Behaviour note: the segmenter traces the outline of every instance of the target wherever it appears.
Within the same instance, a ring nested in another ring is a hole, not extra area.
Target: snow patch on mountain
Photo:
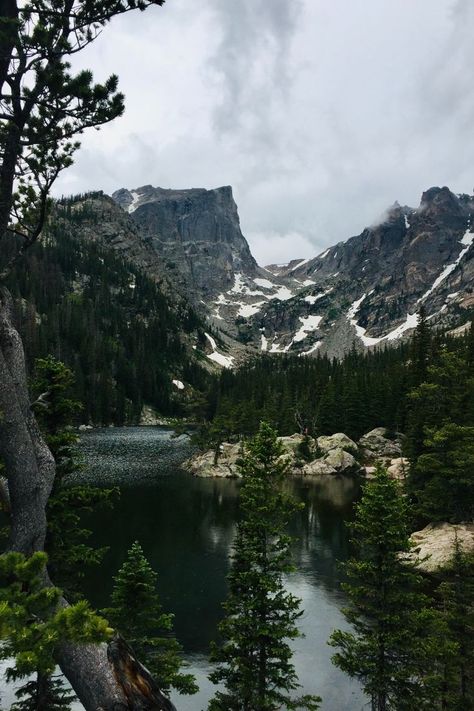
[[[128,207],[127,210],[129,214],[133,213],[137,208],[139,206],[140,196],[135,190],[130,191],[130,193],[132,197],[132,201]]]
[[[417,313],[407,314],[406,321],[384,336],[378,337],[371,337],[366,335],[366,329],[359,325],[355,317],[362,303],[371,292],[368,294],[364,293],[361,297],[353,302],[347,313],[347,317],[351,324],[355,328],[357,335],[366,347],[374,346],[385,340],[390,341],[396,340],[402,336],[406,331],[414,328],[418,325],[419,317]]]
[[[298,317],[302,325],[301,326],[293,338],[291,343],[303,341],[307,337],[310,332],[317,330],[321,321],[323,317],[318,315],[310,315],[303,317]]]
[[[320,348],[321,344],[322,346],[323,341],[317,341],[311,348],[298,354],[299,357],[310,355]]]
[[[207,354],[207,357],[211,360],[224,367],[229,368],[233,367],[234,356],[226,356],[222,354],[217,351],[217,345],[215,340],[212,336],[205,332],[205,335],[209,342],[213,351],[211,354]]]
[[[261,301],[253,304],[241,304],[237,315],[244,318],[248,318],[254,315],[260,311],[262,307],[266,302],[265,301]]]
[[[466,246],[461,250],[455,262],[447,265],[433,283],[431,287],[417,300],[417,303],[423,301],[434,292],[441,283],[454,271],[470,248],[474,240],[474,233],[470,231],[469,227],[459,243]]]

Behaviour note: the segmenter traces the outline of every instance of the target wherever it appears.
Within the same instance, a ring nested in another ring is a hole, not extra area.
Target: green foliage
[[[50,205],[49,193],[60,172],[72,164],[74,154],[81,144],[75,139],[88,127],[99,127],[121,115],[124,109],[124,97],[118,90],[118,78],[113,74],[102,83],[94,83],[91,70],[82,70],[75,74],[71,72],[70,56],[84,49],[100,35],[103,26],[116,15],[138,8],[144,9],[151,4],[162,4],[162,0],[103,0],[73,3],[54,0],[35,0],[34,2],[6,3],[0,18],[0,84],[2,123],[0,133],[0,154],[2,158],[2,180],[0,188],[0,238],[9,224],[23,239],[18,257],[40,236]]]
[[[453,523],[474,520],[474,427],[464,427],[447,421],[443,426],[425,430],[424,450],[413,465],[410,476],[411,485],[416,485],[416,493],[418,505],[418,512],[424,520],[436,522],[447,521]]]
[[[290,538],[285,532],[289,517],[298,505],[282,491],[281,485],[289,466],[281,458],[282,450],[275,431],[266,423],[262,423],[258,433],[248,445],[240,465],[243,477],[240,495],[242,519],[239,524],[228,581],[229,593],[224,606],[226,616],[218,628],[224,641],[220,647],[214,646],[212,659],[218,665],[209,677],[213,683],[223,683],[226,690],[218,691],[209,706],[210,711],[274,711],[283,707],[289,709],[318,709],[319,698],[307,695],[292,699],[291,692],[299,687],[292,660],[292,653],[288,641],[300,636],[296,623],[301,614],[299,599],[285,591],[283,576],[293,570],[289,557]]]
[[[447,630],[441,619],[430,607],[430,602],[423,590],[423,581],[415,565],[404,557],[409,551],[407,502],[385,469],[379,466],[374,479],[365,485],[362,500],[358,505],[353,529],[359,554],[357,558],[350,559],[346,566],[348,581],[344,586],[350,601],[350,606],[344,613],[353,631],[337,630],[331,635],[330,644],[338,649],[332,661],[350,676],[358,678],[371,701],[373,711],[411,711],[415,709],[433,709],[435,700],[439,698],[440,680],[436,662],[444,655],[448,656],[452,650],[448,642],[444,641]]]
[[[81,598],[80,581],[86,574],[89,567],[100,563],[107,548],[94,549],[86,543],[92,532],[82,526],[81,515],[99,506],[111,506],[116,491],[74,484],[74,474],[81,468],[77,450],[77,436],[71,425],[81,408],[81,404],[73,398],[74,372],[52,356],[36,361],[35,376],[31,389],[36,398],[35,411],[46,441],[56,461],[56,475],[52,492],[47,505],[47,534],[45,547],[49,558],[48,568],[53,579],[63,589],[70,599]]]
[[[433,363],[427,368],[425,380],[409,392],[409,405],[407,449],[411,462],[408,480],[408,490],[413,503],[418,522],[441,521],[458,522],[474,518],[474,447],[473,443],[474,427],[474,375],[469,365],[470,351],[470,336],[455,343],[449,341],[439,351]]]
[[[65,685],[61,677],[48,675],[36,674],[35,678],[28,681],[15,692],[15,696],[19,700],[10,707],[10,711],[70,711],[72,702],[76,700],[76,696],[65,688]]]
[[[355,440],[374,427],[384,426],[393,430],[403,431],[405,424],[406,394],[410,385],[409,348],[404,346],[364,354],[350,353],[341,362],[319,355],[313,358],[299,358],[291,356],[262,356],[233,371],[226,371],[221,374],[215,415],[231,423],[231,436],[256,434],[261,420],[270,422],[281,435],[292,435],[295,431],[297,418],[310,435],[331,434],[342,431]]]
[[[129,262],[87,238],[87,234],[102,220],[101,202],[88,197],[84,203],[62,204],[57,207],[47,230],[47,238],[30,248],[19,265],[14,268],[8,282],[16,307],[16,319],[25,347],[29,372],[34,373],[36,359],[45,359],[51,354],[65,363],[75,376],[72,398],[84,404],[75,417],[78,422],[120,425],[139,422],[144,402],[166,416],[186,416],[200,395],[209,391],[213,379],[192,354],[191,339],[202,327],[201,321],[191,307],[180,298],[167,296],[162,287]],[[0,265],[16,252],[14,243],[5,239],[0,256]],[[171,382],[177,376],[187,384],[185,393],[178,393]],[[205,402],[202,408],[206,416],[208,407]]]
[[[114,587],[111,599],[111,606],[103,611],[111,623],[129,643],[137,655],[155,678],[161,690],[167,693],[172,687],[184,694],[195,694],[198,689],[192,674],[184,674],[179,671],[183,665],[180,646],[172,633],[173,615],[164,613],[156,590],[157,576],[146,559],[139,543],[135,542],[129,551],[126,560],[114,578]]]
[[[443,580],[437,589],[436,596],[448,628],[449,639],[454,647],[454,653],[446,659],[443,671],[443,679],[441,699],[441,708],[451,711],[472,711],[474,707],[474,581],[474,555],[464,552],[456,537],[453,559],[450,567],[443,571]]]
[[[55,655],[59,645],[66,641],[89,643],[104,641],[109,638],[111,632],[105,620],[96,615],[86,602],[82,601],[72,606],[64,607],[60,605],[61,591],[54,587],[44,587],[44,573],[47,557],[45,553],[36,553],[28,558],[19,553],[10,553],[0,556],[0,638],[2,642],[0,650],[1,658],[14,660],[16,666],[8,671],[9,678],[15,679],[25,677],[36,671],[46,675],[52,674],[56,666]]]

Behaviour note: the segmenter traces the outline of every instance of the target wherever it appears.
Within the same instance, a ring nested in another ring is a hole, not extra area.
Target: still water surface
[[[210,641],[217,638],[216,630],[226,592],[226,577],[238,513],[238,482],[231,480],[197,479],[179,470],[179,464],[192,451],[187,438],[173,438],[171,431],[161,428],[118,428],[91,431],[82,437],[82,450],[85,460],[83,478],[101,485],[120,483],[121,495],[113,510],[94,514],[87,523],[93,530],[93,543],[111,547],[100,570],[96,570],[88,580],[87,593],[92,603],[100,608],[108,603],[112,585],[111,579],[122,563],[130,545],[138,539],[159,577],[159,589],[164,608],[175,613],[175,631],[184,649],[185,657],[200,686],[200,693],[193,697],[172,697],[179,711],[199,711],[206,708],[215,688],[206,680],[210,668],[207,659]],[[312,481],[293,479],[287,484],[305,507],[291,522],[291,532],[295,539],[292,553],[299,571],[288,578],[288,588],[302,599],[304,614],[299,624],[306,637],[296,641],[294,659],[299,678],[306,693],[316,693],[323,697],[322,711],[361,711],[365,703],[360,687],[336,669],[330,662],[331,651],[326,642],[333,628],[346,626],[340,611],[346,601],[340,589],[341,574],[338,563],[348,555],[348,534],[345,522],[351,517],[353,500],[357,493],[357,485],[348,478],[331,477],[326,480]]]

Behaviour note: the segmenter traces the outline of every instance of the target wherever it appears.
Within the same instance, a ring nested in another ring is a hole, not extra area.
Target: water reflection
[[[98,478],[105,484],[120,480],[122,493],[115,509],[91,516],[87,522],[92,529],[95,544],[111,546],[102,567],[88,579],[86,593],[96,607],[107,605],[111,589],[111,578],[123,562],[127,550],[134,540],[139,540],[152,564],[159,574],[159,587],[164,607],[175,614],[176,633],[185,650],[186,657],[201,686],[199,696],[174,699],[179,711],[195,711],[205,708],[215,689],[207,682],[209,644],[216,636],[216,629],[221,616],[221,604],[226,595],[226,578],[238,514],[238,482],[231,480],[209,480],[193,478],[179,470],[179,462],[188,455],[190,445],[185,439],[173,440],[169,432],[156,428],[128,428],[87,433],[82,440],[87,466],[83,476]],[[359,687],[333,667],[330,661],[331,651],[326,642],[332,630],[345,624],[340,611],[345,601],[340,589],[341,571],[337,560],[345,560],[348,552],[348,536],[345,522],[352,514],[352,502],[357,493],[357,482],[341,477],[314,480],[292,479],[286,485],[305,506],[292,520],[290,530],[294,537],[293,554],[298,572],[288,577],[288,588],[303,600],[304,614],[300,624],[306,636],[295,643],[295,664],[306,693],[319,693],[323,698],[323,711],[359,711],[364,703]]]

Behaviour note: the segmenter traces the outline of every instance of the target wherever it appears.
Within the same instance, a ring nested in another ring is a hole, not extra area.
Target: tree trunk
[[[23,349],[20,337],[12,322],[12,300],[7,290],[3,288],[0,292],[0,454],[5,465],[8,487],[11,527],[9,549],[28,555],[43,550],[46,533],[46,521],[45,508],[54,482],[55,470],[54,460],[42,437],[30,407]],[[123,639],[115,639],[111,643],[95,645],[63,644],[58,657],[58,662],[86,711],[174,711],[174,705],[165,698],[148,672],[135,658]],[[46,575],[45,585],[52,584]]]

